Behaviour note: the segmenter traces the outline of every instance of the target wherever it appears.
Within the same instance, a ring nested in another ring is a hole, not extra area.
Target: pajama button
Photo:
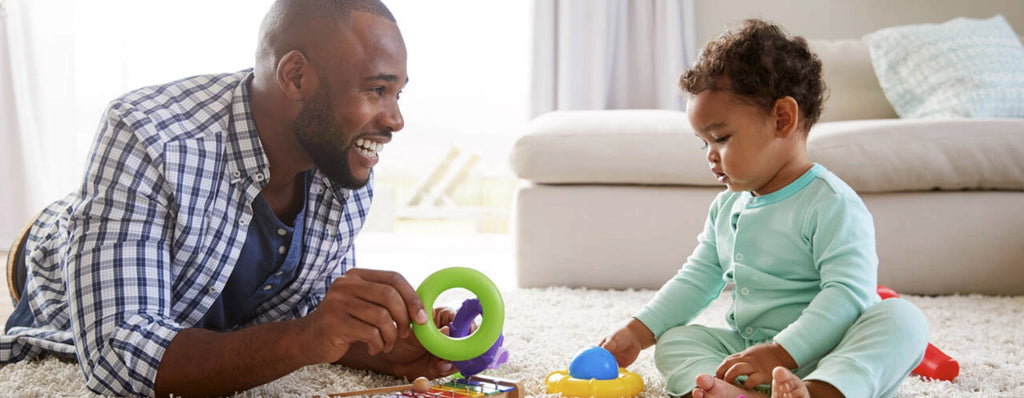
[[[745,329],[745,333],[748,335],[749,335],[753,334],[754,330],[750,327],[748,327]]]
[[[742,261],[743,259],[743,254],[741,253],[736,253],[735,255],[735,259],[738,261]]]
[[[285,229],[281,228],[280,227],[277,231],[278,235],[281,236],[285,236],[287,232]]]
[[[741,294],[745,296],[748,295],[749,295],[749,289],[745,287],[740,290]]]
[[[280,246],[278,250],[279,254],[285,254],[287,251],[287,249],[284,245]]]

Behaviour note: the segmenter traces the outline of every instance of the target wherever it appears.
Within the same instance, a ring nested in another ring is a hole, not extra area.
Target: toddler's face
[[[750,191],[757,195],[763,195],[783,187],[770,184],[784,164],[784,155],[775,134],[775,122],[769,113],[751,103],[743,102],[742,98],[727,90],[706,90],[690,97],[687,107],[687,114],[698,138],[704,143],[711,172],[732,191]]]

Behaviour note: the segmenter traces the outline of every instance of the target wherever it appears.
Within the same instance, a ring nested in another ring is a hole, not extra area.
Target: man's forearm
[[[393,369],[386,367],[384,361],[377,359],[375,360],[374,356],[369,354],[366,344],[357,343],[350,346],[350,347],[343,357],[336,361],[335,364],[354,369],[368,370],[384,374],[394,375]]]
[[[227,395],[275,380],[299,368],[317,362],[304,353],[300,344],[303,340],[300,332],[299,321],[293,320],[261,325],[233,332],[224,333],[194,328],[182,330],[173,339],[162,357],[155,383],[156,395],[196,396]]]

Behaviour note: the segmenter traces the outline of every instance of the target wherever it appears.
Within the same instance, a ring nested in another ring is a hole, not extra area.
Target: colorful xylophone
[[[428,392],[416,392],[411,389],[387,396],[387,398],[476,398],[480,397],[495,398],[522,398],[522,388],[519,383],[497,378],[477,375],[469,378],[456,379],[446,383],[432,386]]]

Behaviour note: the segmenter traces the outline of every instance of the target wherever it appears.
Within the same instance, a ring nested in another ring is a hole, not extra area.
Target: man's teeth
[[[376,142],[369,140],[365,140],[360,138],[355,141],[355,144],[362,153],[368,156],[375,156],[377,153],[382,151],[384,144]]]

